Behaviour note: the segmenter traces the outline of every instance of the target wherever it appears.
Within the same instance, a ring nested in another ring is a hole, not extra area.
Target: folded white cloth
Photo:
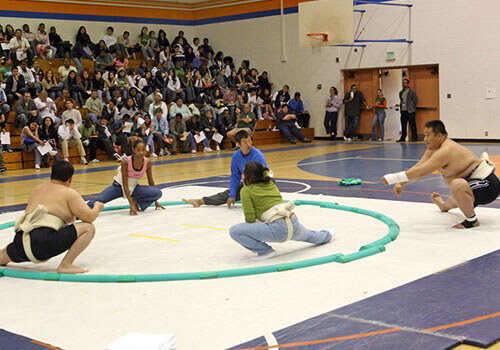
[[[139,349],[144,350],[176,350],[176,339],[174,334],[151,334],[133,333],[129,333],[118,339],[106,347],[105,350],[135,350]]]

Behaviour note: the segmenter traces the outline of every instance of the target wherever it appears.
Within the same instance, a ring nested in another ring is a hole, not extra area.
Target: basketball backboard
[[[313,33],[326,33],[328,36],[328,40],[321,43],[321,46],[327,46],[345,44],[352,44],[354,39],[353,0],[316,0],[316,1],[299,2],[299,48],[307,48],[315,46],[315,39],[306,35]]]

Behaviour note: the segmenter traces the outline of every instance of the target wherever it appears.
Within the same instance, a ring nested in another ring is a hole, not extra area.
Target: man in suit
[[[403,89],[399,92],[400,101],[399,105],[401,109],[401,124],[402,130],[400,139],[396,142],[405,142],[407,134],[407,125],[409,121],[411,132],[411,142],[416,142],[417,141],[416,114],[416,106],[418,103],[418,98],[415,90],[411,89],[409,86],[410,81],[407,79],[403,79]]]

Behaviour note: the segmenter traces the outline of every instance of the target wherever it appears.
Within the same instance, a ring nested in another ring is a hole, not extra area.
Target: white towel
[[[174,334],[151,334],[133,333],[129,333],[118,339],[106,347],[105,350],[176,350],[176,340]]]

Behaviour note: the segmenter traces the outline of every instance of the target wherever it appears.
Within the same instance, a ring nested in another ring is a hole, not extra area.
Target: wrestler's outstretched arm
[[[69,208],[72,213],[72,215],[78,217],[82,222],[91,223],[96,220],[99,214],[102,210],[105,205],[101,202],[95,202],[93,209],[90,209],[81,196],[78,192],[72,190],[68,204]]]
[[[421,160],[408,170],[397,173],[393,173],[384,175],[381,180],[384,185],[395,185],[393,192],[398,196],[401,196],[402,187],[410,182],[430,174],[439,169],[446,164],[446,154],[441,150],[436,151],[426,151]]]

